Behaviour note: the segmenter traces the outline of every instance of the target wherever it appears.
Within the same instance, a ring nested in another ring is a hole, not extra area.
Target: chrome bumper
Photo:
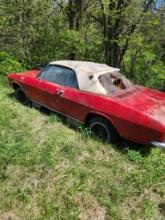
[[[165,148],[165,142],[158,142],[155,141],[151,142],[152,145],[156,147],[163,148]]]

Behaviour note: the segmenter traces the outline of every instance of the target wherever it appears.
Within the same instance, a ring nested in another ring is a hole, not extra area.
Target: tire
[[[28,99],[25,94],[21,88],[16,88],[15,92],[15,96],[18,101],[22,104],[24,105],[28,105]]]
[[[119,137],[119,136],[116,130],[112,124],[102,117],[93,117],[95,118],[91,118],[88,123],[88,126],[93,135],[97,137],[98,139],[108,143],[114,143]]]

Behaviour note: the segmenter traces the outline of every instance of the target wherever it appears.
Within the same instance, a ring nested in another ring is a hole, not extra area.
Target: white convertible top
[[[49,63],[52,65],[59,65],[64,66],[70,68],[74,70],[77,76],[77,78],[80,90],[97,93],[100,94],[107,94],[106,90],[103,87],[100,83],[98,79],[99,76],[104,73],[108,73],[119,71],[119,69],[111,67],[105,64],[95,63],[96,62],[77,61],[64,60],[60,61],[56,61]]]

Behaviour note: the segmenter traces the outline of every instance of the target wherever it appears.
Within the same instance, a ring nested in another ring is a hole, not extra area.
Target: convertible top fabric
[[[110,73],[114,72],[119,71],[119,69],[111,67],[105,64],[96,63],[92,62],[78,61],[73,61],[65,60],[63,61],[56,61],[49,63],[52,65],[57,65],[64,66],[70,68],[74,70],[77,76],[77,78],[80,90],[84,91],[93,92],[99,94],[107,94],[106,90],[103,87],[100,83],[98,79],[98,77],[104,73]]]

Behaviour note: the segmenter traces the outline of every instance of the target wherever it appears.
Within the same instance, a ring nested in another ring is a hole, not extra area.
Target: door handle
[[[60,96],[61,95],[64,93],[64,90],[57,90],[56,94]]]

